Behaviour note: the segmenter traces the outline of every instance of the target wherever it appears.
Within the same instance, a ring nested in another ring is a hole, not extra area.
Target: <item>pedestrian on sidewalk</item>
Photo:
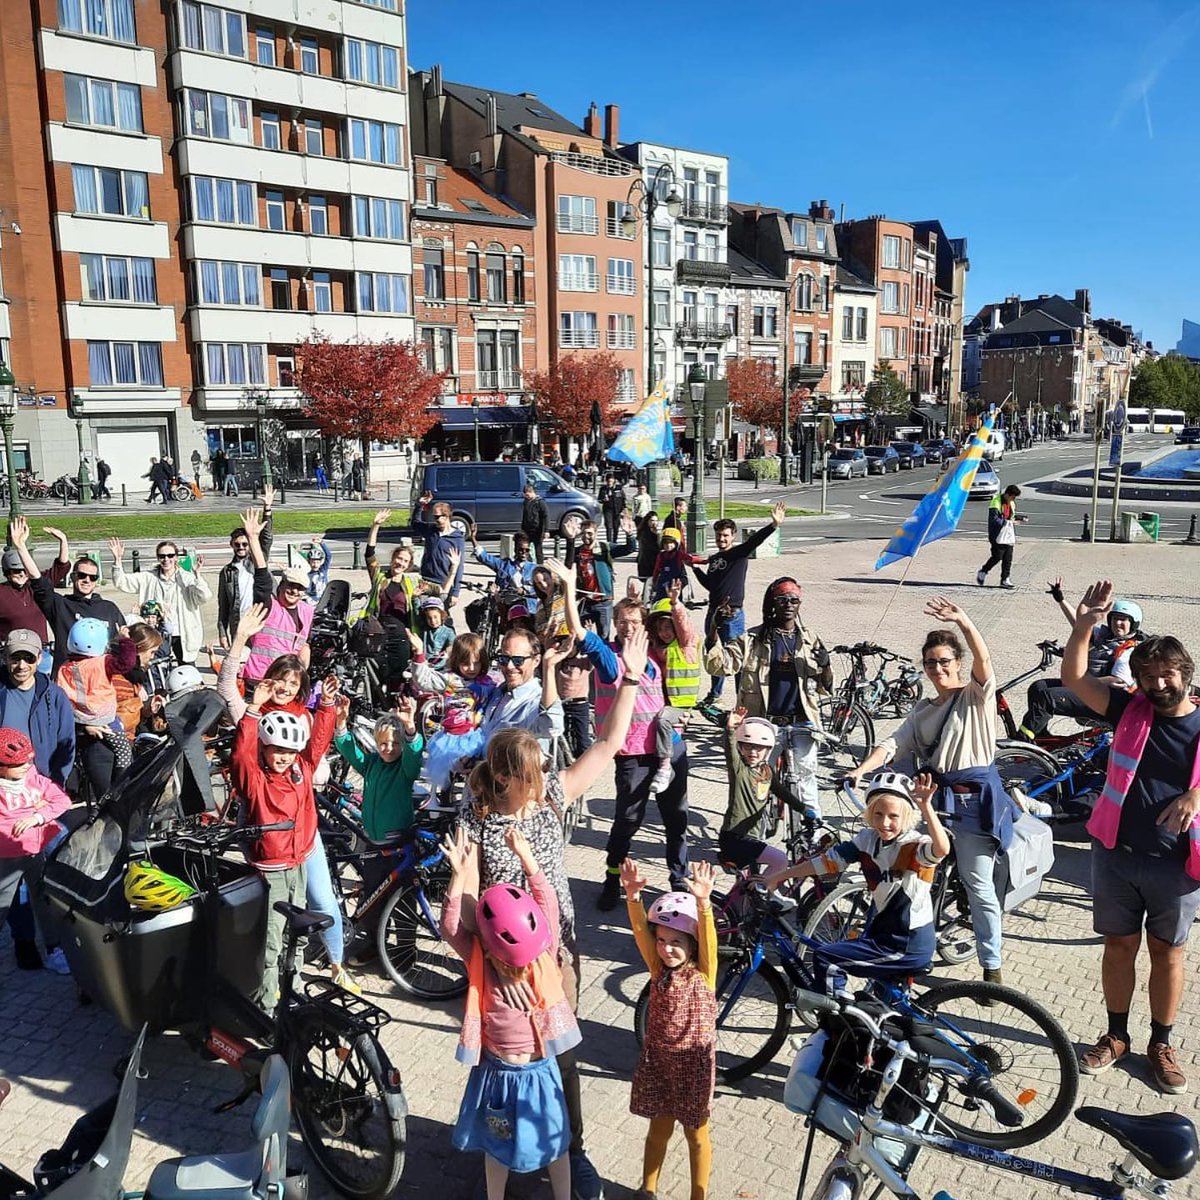
[[[544,562],[545,558],[543,543],[550,526],[549,512],[544,500],[539,496],[533,483],[528,481],[523,488],[523,501],[520,531],[528,537],[538,563]]]
[[[107,482],[111,474],[111,466],[102,457],[96,461],[97,499],[112,499],[112,494],[108,487]]]
[[[1003,493],[990,502],[988,517],[988,535],[991,551],[989,558],[976,574],[976,581],[979,586],[984,586],[989,572],[998,563],[1001,567],[1000,587],[1011,589],[1016,586],[1011,580],[1012,558],[1016,540],[1015,523],[1026,523],[1028,518],[1016,514],[1016,500],[1021,494],[1021,489],[1015,484],[1005,488]]]
[[[314,474],[317,491],[319,495],[326,495],[329,491],[328,478],[325,466],[320,458],[317,458],[315,465]]]

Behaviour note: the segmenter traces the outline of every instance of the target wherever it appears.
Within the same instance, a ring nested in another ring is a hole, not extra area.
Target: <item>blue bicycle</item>
[[[1075,741],[1064,745],[1053,753],[1034,744],[1018,740],[1001,742],[997,747],[995,764],[1006,787],[1017,786],[1029,799],[1047,801],[1055,810],[1049,822],[1065,824],[1087,820],[1095,800],[1104,785],[1113,733],[1106,731],[1091,739]]]
[[[983,981],[947,981],[914,995],[911,978],[870,981],[866,990],[881,1003],[918,1022],[926,1035],[969,1066],[941,1105],[941,1119],[954,1131],[980,1145],[1009,1148],[1035,1143],[1058,1127],[1070,1113],[1078,1091],[1079,1073],[1074,1047],[1064,1029],[1046,1009],[1016,989]],[[788,918],[797,905],[790,897],[768,896],[761,887],[746,888],[747,911],[742,930],[742,945],[722,952],[717,981],[717,1074],[724,1084],[745,1079],[770,1062],[783,1046],[791,1026],[796,994],[817,991],[811,956],[823,944],[803,933]],[[640,1045],[648,1020],[649,984],[636,1002],[635,1031]]]

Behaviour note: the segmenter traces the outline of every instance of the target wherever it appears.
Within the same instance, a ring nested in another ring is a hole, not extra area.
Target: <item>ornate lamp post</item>
[[[256,390],[253,394],[253,402],[256,415],[256,422],[257,438],[262,460],[262,482],[265,487],[273,486],[273,479],[271,462],[268,448],[264,439],[265,427],[269,409],[268,398],[265,392]]]
[[[0,359],[0,429],[3,435],[5,458],[9,496],[9,519],[12,520],[21,515],[18,488],[12,450],[13,425],[16,405],[15,394],[15,377],[4,361]]]
[[[474,396],[471,402],[473,410],[474,442],[474,456],[476,462],[481,461],[480,457],[479,410],[479,396]]]
[[[703,367],[697,363],[692,366],[688,375],[688,385],[693,413],[695,438],[694,445],[693,480],[692,498],[687,519],[689,539],[692,554],[706,553],[707,519],[704,491],[705,401],[707,378]]]
[[[90,474],[84,448],[83,425],[84,400],[76,395],[71,398],[71,415],[76,427],[79,462],[78,473],[79,497],[78,501],[80,505],[90,504],[92,500]]]

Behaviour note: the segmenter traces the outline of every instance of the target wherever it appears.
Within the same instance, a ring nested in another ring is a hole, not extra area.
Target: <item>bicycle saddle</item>
[[[1174,1180],[1186,1176],[1196,1164],[1198,1151],[1196,1129],[1192,1122],[1179,1113],[1164,1113],[1142,1116],[1122,1114],[1097,1107],[1085,1106],[1077,1110],[1076,1115],[1080,1121],[1111,1136],[1146,1168],[1161,1179]]]
[[[327,914],[307,910],[286,901],[277,901],[274,905],[274,910],[284,916],[292,933],[299,937],[309,936],[329,928],[333,923],[333,917]]]

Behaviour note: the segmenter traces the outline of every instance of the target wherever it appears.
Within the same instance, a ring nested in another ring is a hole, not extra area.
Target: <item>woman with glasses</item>
[[[1011,843],[1013,822],[1018,810],[1005,790],[995,765],[995,679],[986,642],[967,614],[946,597],[930,600],[924,613],[958,629],[934,629],[927,634],[922,651],[923,668],[936,693],[932,699],[921,699],[895,733],[879,744],[849,776],[853,784],[894,759],[917,770],[929,770],[940,787],[938,813],[951,816],[956,866],[967,892],[978,957],[985,980],[1001,983],[1002,911],[994,880],[996,856]],[[971,655],[970,669],[965,672],[963,639]]]

